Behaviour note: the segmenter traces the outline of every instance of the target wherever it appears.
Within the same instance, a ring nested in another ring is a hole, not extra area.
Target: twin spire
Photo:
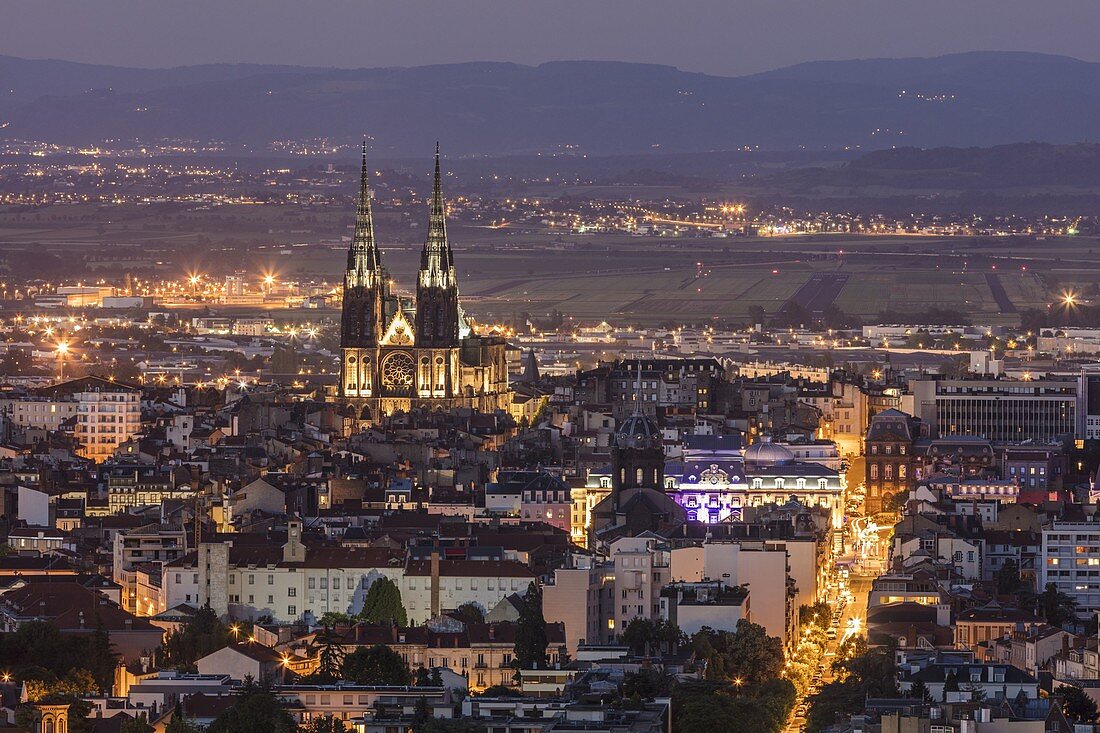
[[[454,285],[456,280],[453,262],[453,254],[448,241],[446,231],[446,213],[442,189],[439,145],[437,141],[435,155],[435,165],[432,198],[430,204],[429,224],[426,242],[422,251],[418,284],[423,287],[448,287]]]
[[[346,286],[374,287],[378,284],[377,280],[382,277],[381,259],[374,237],[371,197],[367,164],[367,148],[365,140],[362,147],[362,156],[360,188],[356,211],[355,226],[352,244],[348,256]]]
[[[371,204],[371,196],[366,158],[367,148],[365,140],[362,147],[361,176],[353,240],[349,253],[345,287],[361,286],[374,287],[385,280],[380,253],[375,240]],[[434,287],[446,287],[455,285],[457,280],[454,271],[453,254],[446,235],[446,209],[442,191],[442,183],[439,142],[436,142],[433,188],[430,204],[428,234],[421,256],[421,264],[418,282],[421,286]]]

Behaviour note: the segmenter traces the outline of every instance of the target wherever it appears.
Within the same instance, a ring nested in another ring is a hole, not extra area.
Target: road
[[[831,668],[841,642],[850,635],[866,635],[866,614],[868,598],[874,576],[868,575],[850,575],[848,589],[853,598],[843,607],[838,620],[830,626],[837,631],[836,638],[827,643],[820,669],[821,679],[817,686],[812,685],[805,696],[799,697],[796,701],[791,720],[786,729],[786,733],[800,733],[805,727],[805,712],[802,708],[808,698],[817,692],[817,688],[835,680]]]

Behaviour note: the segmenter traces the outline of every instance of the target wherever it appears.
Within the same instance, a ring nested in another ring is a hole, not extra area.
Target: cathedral
[[[422,250],[414,300],[390,292],[390,280],[374,236],[365,144],[354,232],[345,272],[341,325],[341,376],[338,391],[339,401],[355,408],[360,419],[366,420],[414,408],[443,409],[466,407],[486,412],[508,408],[510,400],[504,339],[477,335],[472,332],[460,307],[456,271],[446,229],[446,212],[443,198],[438,145],[436,150],[434,179],[426,240]]]

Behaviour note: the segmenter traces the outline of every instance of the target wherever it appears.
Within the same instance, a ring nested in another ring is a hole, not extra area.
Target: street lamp
[[[56,346],[56,351],[59,361],[59,381],[64,381],[64,362],[65,356],[70,352],[70,344],[66,341],[59,341]]]

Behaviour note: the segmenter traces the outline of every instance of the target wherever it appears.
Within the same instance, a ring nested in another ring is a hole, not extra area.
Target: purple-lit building
[[[747,448],[742,447],[740,435],[690,435],[685,440],[682,460],[664,464],[663,488],[685,511],[687,520],[710,524],[743,519],[745,507],[758,507],[773,503],[783,505],[793,497],[805,507],[820,507],[830,511],[834,527],[839,527],[843,514],[843,498],[846,487],[845,474],[819,463],[798,460],[788,448],[766,437]],[[587,492],[599,492],[610,480],[610,472],[593,471],[588,475]]]

